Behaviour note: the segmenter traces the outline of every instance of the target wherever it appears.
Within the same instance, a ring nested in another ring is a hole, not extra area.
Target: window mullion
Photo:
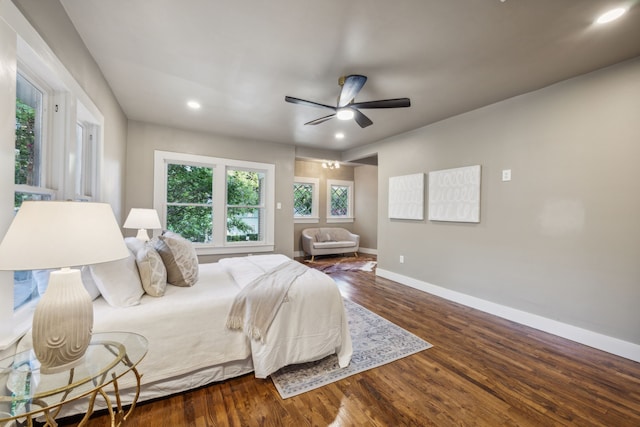
[[[226,201],[227,197],[226,182],[226,167],[214,167],[213,204],[213,241],[215,245],[223,245],[226,240],[226,232],[227,210]]]

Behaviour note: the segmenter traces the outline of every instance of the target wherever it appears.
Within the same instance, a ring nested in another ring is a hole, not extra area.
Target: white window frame
[[[354,181],[336,180],[328,179],[326,183],[327,185],[327,214],[326,223],[349,223],[354,222]],[[341,216],[331,215],[331,195],[333,186],[343,186],[348,187],[348,210],[347,215]]]
[[[306,216],[297,215],[296,216],[294,212],[294,223],[318,223],[320,218],[319,217],[319,178],[301,177],[294,177],[294,184],[310,184],[312,187],[312,211],[310,215]]]
[[[213,168],[213,237],[211,243],[193,243],[198,255],[211,255],[262,252],[270,252],[274,250],[275,220],[275,165],[271,164],[237,160],[190,154],[155,150],[154,155],[154,197],[153,205],[159,215],[162,226],[166,228],[167,165],[171,163],[188,164]],[[226,175],[228,169],[240,169],[265,172],[264,199],[264,225],[263,240],[258,242],[226,242],[226,233],[227,204],[226,195]]]
[[[39,77],[37,73],[31,71],[30,68],[21,61],[18,61],[18,67],[17,74],[42,93],[42,109],[41,113],[40,126],[39,169],[38,185],[14,184],[14,192],[18,192],[34,194],[50,194],[55,193],[52,177],[59,171],[59,167],[50,160],[51,158],[50,154],[55,147],[52,147],[56,141],[51,137],[53,124],[49,118],[51,101],[53,90],[45,83]]]
[[[263,169],[249,168],[245,167],[241,168],[228,165],[226,167],[225,178],[228,178],[228,171],[239,171],[263,173],[265,186],[262,187],[261,203],[257,205],[228,205],[228,196],[225,196],[225,206],[226,214],[228,214],[229,208],[243,208],[256,209],[260,210],[262,214],[260,217],[260,235],[264,236],[264,232],[266,232],[266,224],[264,221],[266,213],[266,196],[265,189],[267,178],[267,171]],[[224,229],[225,233],[225,243],[229,246],[246,246],[247,242],[237,241],[228,241],[228,230],[226,225]],[[264,243],[265,239],[264,237],[258,241],[251,241],[251,244],[260,244]],[[225,179],[225,195],[228,187]]]
[[[99,148],[100,128],[95,119],[82,103],[79,102],[77,112],[76,132],[75,161],[74,170],[75,178],[74,180],[75,200],[84,201],[91,201],[96,198],[98,191],[99,163],[98,158]],[[77,127],[82,127],[82,141],[78,139]]]

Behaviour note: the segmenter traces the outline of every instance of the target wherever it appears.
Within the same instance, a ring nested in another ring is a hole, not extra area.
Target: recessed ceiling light
[[[201,108],[201,104],[199,102],[191,100],[193,101],[187,101],[187,106],[192,109],[199,109]]]
[[[598,24],[602,24],[610,22],[615,20],[621,17],[626,11],[626,9],[622,7],[621,7],[610,10],[597,18],[595,22]]]
[[[335,138],[338,139],[343,139],[345,137],[344,133],[340,132],[339,132],[335,134]]]

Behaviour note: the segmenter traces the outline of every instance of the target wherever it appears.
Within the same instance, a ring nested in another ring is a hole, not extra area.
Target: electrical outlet
[[[401,264],[404,263],[404,257],[405,256],[401,255],[400,254],[399,261]]]
[[[510,181],[511,179],[511,170],[509,169],[505,170],[502,170],[502,181]]]

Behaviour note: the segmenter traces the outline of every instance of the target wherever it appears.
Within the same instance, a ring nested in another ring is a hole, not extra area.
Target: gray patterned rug
[[[344,300],[346,310],[353,343],[353,355],[350,365],[344,368],[338,366],[337,357],[333,355],[319,361],[285,367],[270,376],[282,398],[285,399],[315,389],[363,371],[380,366],[432,347],[432,345],[380,316],[349,300]]]

